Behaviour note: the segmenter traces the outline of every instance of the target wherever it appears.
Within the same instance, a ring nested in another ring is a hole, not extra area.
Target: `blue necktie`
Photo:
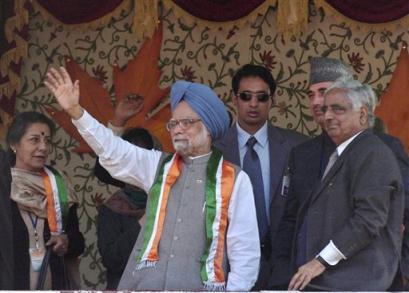
[[[252,136],[249,139],[246,144],[248,149],[244,157],[243,162],[243,170],[249,175],[253,188],[256,209],[258,226],[259,231],[260,241],[262,241],[266,235],[268,230],[268,221],[266,213],[266,206],[264,194],[264,188],[260,162],[259,158],[256,152],[253,147],[257,142],[256,138]]]

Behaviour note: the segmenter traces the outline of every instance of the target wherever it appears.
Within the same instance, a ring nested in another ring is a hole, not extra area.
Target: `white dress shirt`
[[[339,250],[333,242],[331,239],[330,241],[327,245],[319,254],[328,264],[332,266],[338,264],[339,260],[346,259],[345,255]],[[361,131],[356,134],[350,138],[339,145],[336,149],[337,153],[339,158],[343,152],[347,147],[362,131]]]
[[[243,166],[244,157],[248,149],[246,145],[248,139],[252,136],[256,137],[257,142],[253,147],[259,157],[261,168],[263,182],[265,203],[266,209],[266,215],[270,221],[270,160],[269,146],[267,121],[253,136],[240,127],[239,123],[236,123],[237,127],[240,162],[241,166]]]
[[[231,271],[228,273],[226,289],[230,291],[247,291],[252,288],[258,276],[260,253],[260,248],[255,207],[251,183],[248,175],[241,171],[236,178],[228,209],[228,217],[229,223],[226,235],[227,256]],[[163,153],[159,151],[140,148],[114,135],[112,131],[101,124],[84,110],[84,114],[77,120],[72,121],[81,135],[98,156],[101,164],[114,178],[139,187],[148,192],[154,182],[161,157]]]

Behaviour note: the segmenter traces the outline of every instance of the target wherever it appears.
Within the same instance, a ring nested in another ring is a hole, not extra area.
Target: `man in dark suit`
[[[330,154],[335,150],[336,146],[323,129],[322,134],[294,148],[290,154],[289,165],[291,181],[289,192],[289,198],[287,202],[283,219],[280,225],[274,247],[273,270],[270,282],[270,288],[283,289],[287,288],[289,280],[293,272],[296,267],[294,258],[291,263],[292,253],[292,248],[291,244],[295,241],[294,236],[296,219],[299,209],[302,204],[309,196],[314,188],[320,181],[327,164]],[[324,93],[333,83],[337,79],[341,77],[346,79],[352,78],[352,74],[349,68],[339,60],[319,57],[310,59],[311,65],[309,99],[311,113],[315,121],[324,129],[324,115],[321,109],[324,102]],[[381,133],[377,133],[378,137],[393,151],[399,164],[405,187],[406,197],[409,190],[409,160],[399,140],[389,135]],[[405,243],[402,250],[402,255],[409,259],[409,232],[406,228],[405,233]],[[404,257],[401,263],[402,271],[404,267],[408,267]],[[297,236],[305,241],[306,235],[302,233]],[[406,207],[404,211],[409,211]],[[405,219],[409,219],[405,215]]]
[[[298,214],[296,226],[296,243],[294,250],[298,270],[290,282],[289,289],[294,290],[303,289],[308,285],[310,289],[316,289],[330,291],[384,291],[391,285],[398,268],[402,239],[401,230],[404,200],[403,185],[399,167],[393,153],[369,128],[373,126],[373,112],[375,105],[375,96],[371,88],[356,81],[351,79],[344,81],[337,81],[326,91],[323,107],[325,126],[328,135],[337,147],[330,157],[322,178],[310,195],[303,203]],[[305,239],[302,234],[308,235]]]
[[[9,290],[13,289],[13,250],[12,235],[11,212],[10,197],[11,175],[10,167],[6,153],[0,149],[0,233],[1,237],[0,246],[0,290]]]
[[[222,152],[226,159],[240,166],[249,174],[252,181],[255,197],[261,247],[261,260],[259,278],[253,290],[263,290],[267,288],[270,271],[270,260],[272,238],[273,240],[282,215],[286,196],[282,189],[282,180],[288,157],[291,148],[306,139],[306,137],[294,131],[272,126],[268,121],[268,115],[272,105],[276,84],[269,70],[261,66],[247,64],[238,70],[232,79],[233,101],[237,111],[237,121],[223,138],[215,144]],[[255,142],[253,148],[259,161],[261,172],[259,176],[253,176],[252,171],[247,168],[246,159],[250,147],[246,144],[253,139]],[[258,195],[263,199],[257,199]]]

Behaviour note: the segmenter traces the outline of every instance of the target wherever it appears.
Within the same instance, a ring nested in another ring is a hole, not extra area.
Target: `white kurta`
[[[258,236],[257,220],[251,183],[246,173],[240,171],[236,179],[228,210],[228,226],[226,237],[227,255],[230,270],[227,277],[227,291],[247,291],[251,289],[257,279],[260,255],[260,246]],[[79,132],[86,141],[99,157],[101,165],[105,167],[113,177],[130,184],[138,186],[148,192],[153,185],[161,157],[163,153],[159,151],[140,148],[114,135],[112,131],[105,127],[84,111],[83,116],[77,120],[73,120],[74,125],[78,128]],[[179,290],[187,289],[181,283]],[[137,288],[120,288],[130,290]]]

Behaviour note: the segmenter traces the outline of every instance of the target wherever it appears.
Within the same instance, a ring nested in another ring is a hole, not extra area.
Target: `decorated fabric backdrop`
[[[238,67],[246,63],[262,64],[271,70],[278,83],[276,102],[270,113],[270,120],[275,125],[296,130],[309,135],[317,135],[320,130],[312,121],[307,106],[308,70],[308,58],[312,56],[327,56],[341,59],[352,66],[358,79],[370,84],[378,94],[384,90],[390,79],[403,43],[408,41],[408,32],[404,29],[379,33],[352,30],[347,24],[338,22],[312,7],[309,28],[301,37],[284,41],[274,27],[276,13],[273,7],[251,24],[226,30],[194,23],[188,24],[175,17],[172,11],[162,10],[163,39],[158,64],[163,73],[159,80],[159,87],[166,88],[176,80],[183,79],[206,83],[214,89],[235,116],[235,112],[231,100],[231,76]],[[83,70],[103,85],[112,100],[116,99],[111,67],[116,63],[121,67],[135,57],[142,43],[130,32],[132,13],[125,8],[121,15],[104,27],[85,31],[66,30],[61,26],[48,22],[37,12],[31,12],[29,25],[28,56],[22,69],[21,89],[17,97],[17,111],[34,110],[47,113],[46,108],[58,109],[57,104],[42,84],[49,67],[65,64],[65,56],[75,60]],[[85,235],[87,247],[81,265],[82,285],[84,289],[103,289],[105,285],[104,269],[96,245],[96,225],[95,218],[98,206],[116,190],[101,183],[93,175],[95,156],[91,154],[79,154],[73,151],[79,144],[60,127],[53,141],[53,151],[50,157],[52,164],[68,173],[81,200],[79,212],[81,228]]]

